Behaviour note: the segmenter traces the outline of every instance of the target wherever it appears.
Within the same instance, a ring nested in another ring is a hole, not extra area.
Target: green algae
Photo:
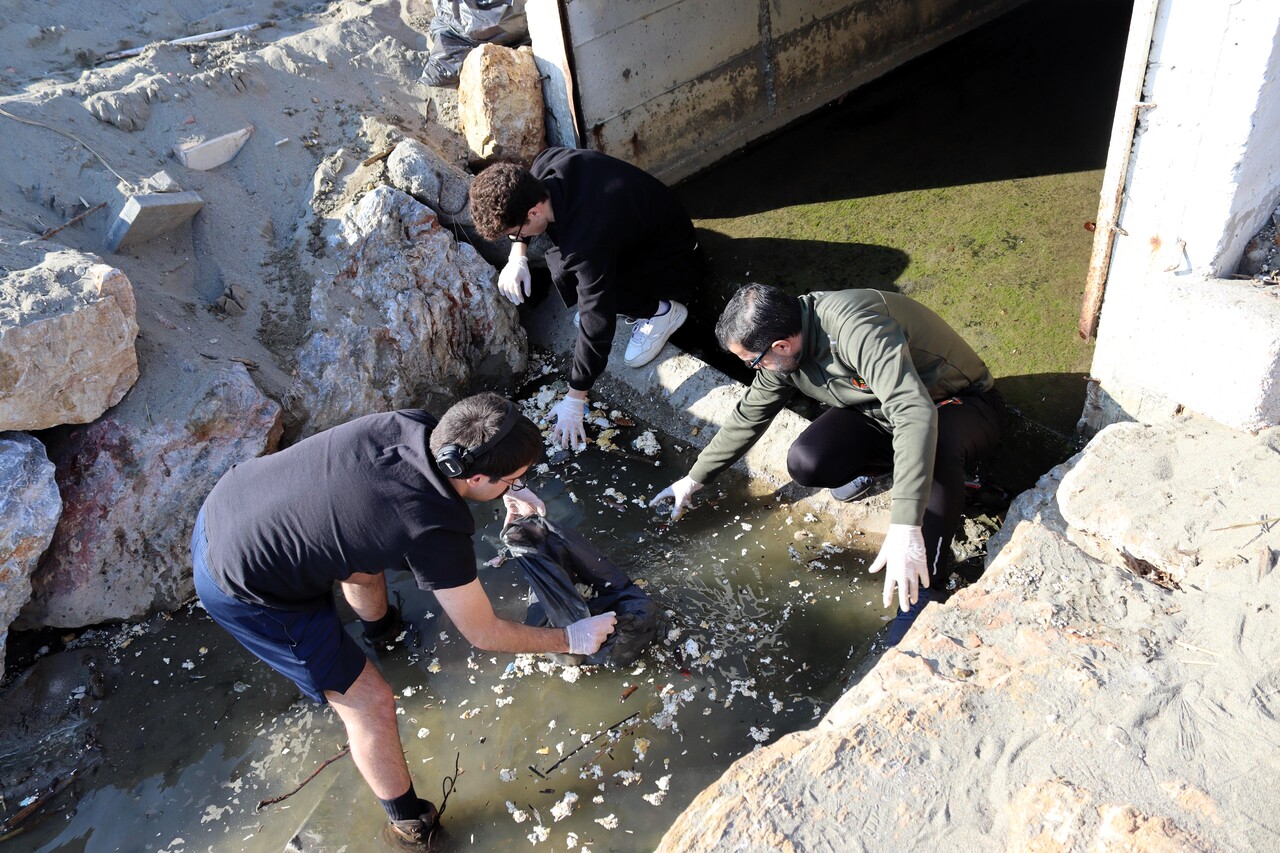
[[[1131,4],[1098,0],[1070,3],[1048,0],[1028,5],[884,76],[813,117],[681,185],[678,190],[696,224],[708,259],[709,283],[695,311],[694,349],[733,375],[748,379],[731,359],[718,358],[708,330],[734,290],[747,281],[772,283],[792,292],[866,287],[897,290],[931,307],[962,333],[987,361],[1016,414],[1001,462],[1008,486],[1021,488],[1079,447],[1076,425],[1083,407],[1093,346],[1079,338],[1077,327],[1093,236],[1085,225],[1095,217]]]

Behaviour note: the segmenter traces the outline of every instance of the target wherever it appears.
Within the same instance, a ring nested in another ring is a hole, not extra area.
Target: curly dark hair
[[[528,212],[532,207],[549,197],[546,186],[523,167],[513,163],[501,162],[484,169],[472,182],[470,190],[470,212],[478,232],[487,240],[497,240],[504,231],[524,223]]]

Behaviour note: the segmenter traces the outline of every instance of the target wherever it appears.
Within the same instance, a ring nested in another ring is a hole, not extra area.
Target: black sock
[[[389,605],[387,611],[384,616],[374,621],[360,620],[363,628],[364,636],[368,638],[378,638],[387,632],[400,618],[398,610],[395,606]]]
[[[404,794],[389,800],[379,800],[387,814],[391,821],[414,820],[421,818],[424,813],[424,809],[422,803],[416,794],[412,781],[409,788]]]

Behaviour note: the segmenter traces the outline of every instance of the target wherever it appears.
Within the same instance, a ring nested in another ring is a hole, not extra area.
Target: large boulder
[[[132,286],[122,271],[101,263],[96,256],[59,247],[16,230],[0,228],[0,264],[6,271],[0,274],[0,430],[37,430],[59,425],[90,422],[119,401],[140,375],[134,344],[138,331]]]
[[[3,431],[0,435],[0,680],[4,674],[4,655],[9,626],[31,596],[31,575],[53,536],[62,508],[62,503],[54,476],[54,465],[49,460],[43,444],[29,434]]]
[[[483,161],[507,160],[529,166],[546,145],[543,102],[540,77],[532,52],[528,48],[514,49],[494,44],[484,44],[469,53],[462,67],[458,89],[460,118],[469,147],[476,158]]]
[[[927,607],[907,637],[837,702],[815,728],[787,735],[739,760],[679,817],[663,839],[659,850],[861,850],[1196,851],[1269,849],[1280,793],[1259,781],[1280,775],[1280,753],[1273,749],[1241,749],[1240,744],[1276,743],[1280,733],[1280,618],[1272,604],[1280,594],[1280,530],[1267,517],[1280,502],[1280,429],[1250,437],[1203,421],[1184,420],[1158,426],[1122,425],[1100,433],[1078,457],[1043,480],[1026,502],[983,578],[942,605]]]
[[[312,290],[311,334],[297,355],[297,378],[287,397],[304,436],[366,414],[417,405],[433,405],[455,397],[477,379],[503,383],[525,368],[528,346],[515,309],[497,290],[495,271],[469,244],[459,244],[431,210],[397,189],[378,186],[344,213],[330,252],[337,271],[318,280]]]
[[[52,543],[33,577],[33,596],[15,624],[24,627],[76,627],[112,620],[134,620],[158,610],[174,609],[194,593],[188,544],[197,509],[222,474],[237,462],[274,450],[281,433],[281,408],[258,390],[242,364],[230,363],[220,369],[184,363],[167,376],[137,389],[118,407],[88,427],[63,430],[49,444],[65,506]]]
[[[405,139],[396,144],[386,163],[388,180],[396,187],[430,208],[442,224],[448,226],[464,240],[474,246],[484,259],[495,266],[504,264],[510,252],[510,243],[504,237],[494,241],[485,240],[476,229],[470,213],[469,192],[472,175],[433,146],[415,139]]]

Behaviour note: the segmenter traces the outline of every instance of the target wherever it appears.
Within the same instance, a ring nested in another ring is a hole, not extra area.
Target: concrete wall
[[[546,75],[547,104],[561,104],[553,122],[563,130],[576,122],[581,145],[627,159],[671,183],[710,165],[749,142],[783,126],[911,58],[1020,4],[1023,0],[625,0],[530,0],[527,7],[535,52]],[[566,55],[575,71],[570,81],[558,73]],[[566,104],[576,104],[581,112],[570,116]],[[559,88],[567,82],[577,93]],[[572,137],[562,132],[562,145]],[[554,44],[565,33],[564,45]]]
[[[1273,0],[1239,0],[1235,4],[1137,0],[1155,14],[1148,56],[1131,40],[1126,62],[1146,64],[1137,124],[1131,146],[1114,144],[1107,172],[1124,168],[1123,155],[1129,155],[1118,217],[1108,215],[1105,196],[1098,222],[1118,221],[1107,277],[1092,374],[1097,383],[1083,419],[1093,429],[1123,419],[1155,421],[1184,406],[1236,428],[1255,429],[1280,423],[1280,288],[1224,278],[1235,271],[1247,241],[1263,226],[1280,199],[1280,5]],[[1122,90],[1118,114],[1130,113],[1136,105]],[[1143,8],[1135,8],[1134,22],[1141,20]]]

